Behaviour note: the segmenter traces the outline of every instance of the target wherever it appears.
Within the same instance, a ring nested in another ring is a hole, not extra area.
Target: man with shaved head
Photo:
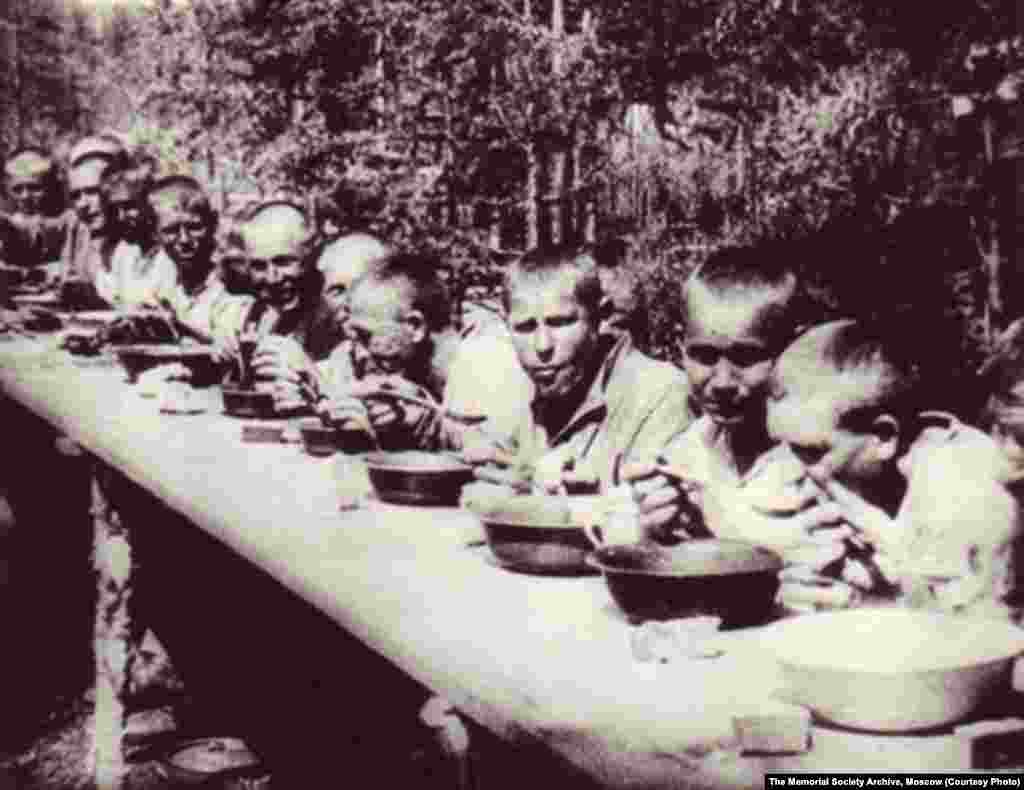
[[[355,233],[339,238],[333,239],[324,246],[316,262],[320,291],[317,308],[306,346],[310,356],[315,359],[324,359],[346,341],[345,329],[348,317],[348,293],[353,283],[374,263],[384,259],[391,249],[381,240],[367,233]]]
[[[924,363],[918,340],[884,323],[836,321],[812,329],[799,338],[780,356],[767,409],[768,432],[798,459],[806,476],[836,509],[845,537],[812,566],[819,574],[838,576],[867,593],[901,591],[913,605],[992,613],[1004,606],[1003,595],[1016,592],[1015,568],[1021,532],[1020,507],[989,467],[957,463],[956,454],[934,452],[935,446],[957,431],[955,418],[928,410],[944,395]],[[931,579],[923,596],[920,581]]]
[[[231,346],[252,306],[252,299],[229,294],[215,266],[214,253],[218,217],[201,185],[194,179],[183,176],[171,176],[154,183],[147,194],[147,204],[154,217],[156,240],[160,247],[152,267],[159,272],[171,271],[174,276],[165,278],[156,294],[156,301],[171,307],[178,322],[201,337]]]

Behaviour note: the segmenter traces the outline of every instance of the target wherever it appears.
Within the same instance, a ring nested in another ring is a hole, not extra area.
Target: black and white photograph
[[[0,790],[309,790],[376,787],[409,790],[767,790],[797,787],[1024,787],[1024,8],[1016,0],[13,0],[0,0],[0,716]]]

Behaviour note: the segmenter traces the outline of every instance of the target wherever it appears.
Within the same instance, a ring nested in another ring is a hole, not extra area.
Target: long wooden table
[[[763,787],[766,770],[912,771],[964,767],[959,738],[874,738],[815,730],[813,749],[805,755],[752,757],[740,754],[732,717],[764,707],[779,683],[774,664],[759,645],[759,628],[724,636],[726,654],[714,660],[681,660],[662,665],[636,663],[629,648],[629,626],[614,607],[600,578],[544,578],[511,573],[494,565],[472,516],[456,509],[415,509],[375,503],[353,512],[339,512],[333,459],[311,459],[297,445],[243,445],[240,422],[220,415],[218,408],[197,416],[168,416],[126,384],[118,368],[77,367],[46,340],[6,342],[0,347],[1,389],[319,609],[373,649],[505,740],[539,742],[607,787]]]

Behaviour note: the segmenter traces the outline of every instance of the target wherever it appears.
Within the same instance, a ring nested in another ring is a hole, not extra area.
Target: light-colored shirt
[[[898,510],[881,542],[875,546],[874,561],[890,583],[899,586],[902,601],[909,606],[1005,617],[1021,604],[1021,553],[1024,534],[1020,503],[1013,492],[1016,475],[996,443],[985,433],[949,417],[946,423],[924,429],[897,463],[908,485]],[[785,489],[806,484],[800,462],[782,446],[766,453],[744,481],[744,488],[728,501],[739,502],[756,486],[760,499],[783,502],[800,499]],[[762,534],[744,534],[737,536],[755,542],[771,543],[767,518],[752,523],[763,529]],[[719,534],[714,510],[705,500],[704,511],[713,532]]]
[[[196,287],[188,289],[176,277],[173,283],[164,282],[154,295],[157,302],[169,304],[179,322],[185,326],[215,342],[223,342],[238,336],[254,303],[251,297],[237,296],[229,293],[215,269]],[[174,265],[164,251],[160,249],[153,264],[159,272]]]
[[[953,420],[946,428],[927,428],[900,461],[901,472],[907,477],[908,487],[896,520],[903,528],[902,543],[896,547],[898,563],[906,573],[901,583],[912,605],[1003,617],[1021,604],[1021,555],[1024,532],[1020,502],[1013,492],[1016,475],[995,441],[982,431]],[[946,583],[929,583],[921,574],[930,572],[940,577],[945,573],[961,575]]]
[[[116,247],[111,258],[110,269],[100,268],[96,273],[94,282],[101,299],[114,306],[133,307],[157,303],[161,294],[172,291],[178,283],[177,268],[168,256],[157,250],[146,253],[137,245],[122,241]]]
[[[461,414],[480,416],[486,419],[479,427],[489,435],[510,441],[526,418],[526,413],[534,396],[534,387],[521,365],[507,331],[502,324],[489,326],[487,331],[475,333],[463,338],[451,365],[443,399],[451,411]]]
[[[599,353],[605,355],[583,401],[565,425],[554,435],[549,435],[540,418],[543,405],[534,399],[525,411],[514,436],[521,464],[534,464],[551,451],[557,451],[562,458],[585,466],[596,474],[603,490],[612,487],[616,460],[619,456],[635,461],[655,459],[671,439],[686,429],[694,419],[689,404],[690,383],[682,371],[667,363],[654,360],[635,348],[627,335],[616,340],[603,338]]]

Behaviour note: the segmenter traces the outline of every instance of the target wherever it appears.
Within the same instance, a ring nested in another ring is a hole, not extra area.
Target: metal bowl
[[[427,506],[458,506],[462,487],[474,479],[472,468],[454,456],[442,453],[432,453],[420,451],[400,451],[396,452],[371,452],[364,457],[370,480],[377,495],[383,501],[396,504]]]
[[[223,386],[222,393],[224,412],[231,416],[254,419],[271,419],[277,417],[274,398],[272,393],[249,389],[243,389]]]
[[[990,700],[1010,692],[1014,657],[1024,651],[1024,631],[1008,622],[948,614],[893,608],[870,608],[808,615],[778,623],[766,631],[762,643],[777,656],[785,684],[785,698],[810,709],[818,719],[849,728],[880,732],[910,732],[927,730],[961,721]]]
[[[299,430],[305,451],[310,455],[326,457],[338,452],[350,454],[358,454],[372,451],[375,447],[373,439],[366,431],[355,429],[337,428],[325,426],[319,418],[310,418],[299,421]]]
[[[521,572],[548,575],[577,575],[594,573],[585,560],[593,548],[582,527],[568,524],[521,523],[480,516],[488,544],[495,559],[502,567]]]
[[[706,539],[691,541],[670,547],[644,543],[602,546],[587,561],[603,572],[612,598],[629,619],[635,622],[708,615],[721,617],[725,628],[743,627],[763,623],[770,615],[780,583],[778,573],[783,566],[780,558],[769,549],[738,541]]]
[[[184,346],[168,344],[133,344],[112,347],[126,373],[130,383],[136,382],[141,374],[150,369],[160,365],[175,363],[181,363],[192,370],[193,380],[197,383],[208,383],[215,380],[217,368],[212,351],[209,347],[195,346]]]
[[[258,759],[240,739],[227,737],[196,739],[177,744],[166,755],[160,763],[160,767],[165,776],[181,786],[211,786],[215,780],[220,788],[221,783],[246,777],[257,778],[267,774]]]

